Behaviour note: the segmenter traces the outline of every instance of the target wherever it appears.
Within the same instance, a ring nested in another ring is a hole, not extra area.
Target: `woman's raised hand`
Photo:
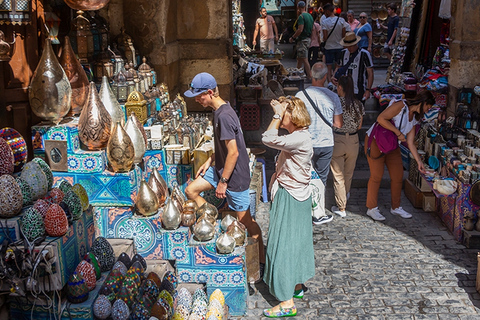
[[[279,115],[283,118],[286,108],[287,104],[285,103],[281,103],[278,101],[274,99],[273,99],[270,104],[271,105],[274,112]]]

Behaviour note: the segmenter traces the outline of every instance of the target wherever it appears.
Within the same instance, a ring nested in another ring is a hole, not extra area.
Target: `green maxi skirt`
[[[304,283],[315,275],[315,268],[313,242],[311,210],[312,210],[311,197],[304,201],[298,201],[286,191],[283,187],[279,186],[270,210],[268,238],[264,279],[265,283],[269,286],[270,293],[276,297],[279,301],[285,301],[292,298],[296,284]]]

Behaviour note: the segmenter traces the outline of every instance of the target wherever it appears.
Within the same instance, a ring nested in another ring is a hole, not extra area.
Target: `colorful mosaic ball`
[[[203,319],[206,315],[207,311],[207,304],[205,301],[201,300],[197,301],[199,302],[194,302],[191,314],[195,314],[203,317]]]
[[[148,309],[141,303],[138,303],[138,302],[133,305],[130,319],[133,320],[148,320],[149,318],[150,313]]]
[[[124,264],[124,263],[120,261],[116,261],[114,265],[112,269],[112,270],[115,269],[119,270],[122,275],[124,276],[126,275],[128,270]]]
[[[172,309],[173,311],[174,301],[172,295],[167,291],[166,290],[162,290],[158,296],[158,299],[163,298],[168,304],[171,310]]]
[[[62,201],[59,205],[64,211],[67,218],[68,224],[72,226],[73,220],[70,209],[66,203]]]
[[[110,273],[106,280],[105,279],[104,286],[105,286],[111,289],[115,294],[119,291],[121,286],[123,282],[124,277],[120,272],[118,269],[113,269]]]
[[[41,214],[36,210],[32,206],[26,210],[21,219],[21,229],[23,234],[29,241],[33,241],[38,238],[43,236],[45,233],[45,226]]]
[[[28,183],[23,179],[19,177],[16,177],[15,179],[21,190],[23,199],[23,206],[27,206],[32,204],[33,202],[32,189]]]
[[[117,261],[121,261],[125,266],[127,269],[130,268],[131,264],[131,260],[127,253],[123,252],[122,252],[117,259]]]
[[[100,294],[95,301],[93,305],[93,312],[96,318],[103,320],[107,319],[111,314],[112,310],[112,306],[110,301],[109,300],[105,295],[101,294]]]
[[[19,132],[14,129],[9,127],[6,127],[0,130],[0,137],[6,141],[13,153],[14,159],[14,172],[20,172],[27,160],[28,155],[26,142],[23,137]]]
[[[122,300],[129,306],[127,307],[131,307],[138,293],[138,286],[136,282],[132,279],[128,277],[125,277],[124,279],[121,287],[117,294],[117,298]]]
[[[139,254],[135,254],[131,261],[131,265],[133,265],[133,263],[137,261],[140,262],[140,263],[144,270],[146,270],[147,266],[146,260]]]
[[[0,176],[0,217],[5,218],[10,218],[15,216],[19,214],[23,206],[23,199],[22,192],[18,184],[12,176],[8,175]]]
[[[67,298],[69,302],[74,303],[82,303],[88,299],[89,291],[88,287],[86,283],[81,274],[74,272],[70,277],[67,283]]]
[[[33,161],[30,161],[25,164],[21,173],[20,177],[25,180],[29,184],[32,189],[33,200],[41,199],[47,194],[48,190],[48,181],[46,176],[39,164]]]
[[[160,287],[162,281],[158,275],[158,274],[152,271],[148,274],[147,279],[154,281],[158,288],[159,287]]]
[[[176,289],[178,284],[178,280],[176,275],[171,271],[167,271],[164,275],[163,279],[165,280],[165,279],[169,281],[174,287],[174,289]]]
[[[192,304],[192,296],[188,289],[187,290],[184,286],[177,291],[177,295],[175,299],[175,305],[176,309],[180,306],[184,306],[189,311],[191,310]]]
[[[97,280],[100,279],[101,275],[101,271],[100,266],[95,256],[92,252],[88,252],[84,257],[83,259],[87,262],[91,264],[95,271],[96,278]]]
[[[160,299],[153,306],[150,314],[155,317],[159,319],[167,319],[170,317],[170,313],[169,306],[164,302]]]
[[[104,284],[100,289],[99,294],[101,294],[107,297],[108,301],[109,300],[111,304],[112,303],[116,300],[116,296],[112,289],[108,287]]]
[[[33,207],[34,208],[41,214],[44,219],[50,206],[50,204],[44,200],[43,199],[39,199],[35,201]]]
[[[65,180],[64,180],[60,182],[59,189],[65,193],[66,193],[71,190],[72,190],[72,185],[68,182]]]
[[[82,275],[82,276],[85,280],[90,291],[94,289],[95,289],[96,283],[96,278],[95,271],[92,265],[87,262],[83,259],[78,265],[75,271],[80,274]]]
[[[193,295],[192,301],[193,299],[193,304],[198,303],[196,302],[201,301],[205,302],[206,305],[207,303],[207,298],[206,294],[204,290],[200,288],[196,289]]]
[[[0,175],[11,174],[14,172],[14,155],[10,147],[6,141],[2,138],[0,138]]]
[[[138,273],[142,270],[138,268],[135,268],[135,264],[129,268],[125,277],[125,278],[129,278],[133,280],[135,284],[136,284],[138,288],[141,284],[142,278],[141,280],[140,273]]]
[[[159,290],[157,285],[151,280],[147,279],[147,280],[143,281],[138,293],[137,300],[142,302],[149,310],[157,300],[157,299],[159,295]]]
[[[48,235],[55,237],[61,236],[65,235],[69,228],[67,217],[63,209],[57,204],[51,204],[44,219],[45,229]]]
[[[144,269],[140,262],[139,261],[134,261],[129,269],[130,272],[127,271],[127,274],[134,272],[135,273],[138,275],[140,282],[144,280],[145,278]],[[140,286],[140,283],[139,284]]]
[[[66,204],[69,208],[70,213],[72,216],[72,220],[77,220],[81,218],[83,212],[81,202],[79,198],[76,193],[72,190],[67,192],[66,192],[62,202]]]
[[[62,191],[58,188],[52,188],[48,194],[52,202],[59,204],[63,201],[65,195],[63,191]]]
[[[73,185],[72,190],[78,197],[80,200],[81,206],[83,211],[87,210],[89,206],[89,198],[87,192],[84,187],[80,184],[76,183],[78,184]]]
[[[213,300],[218,300],[221,304],[222,308],[224,306],[225,300],[223,293],[220,289],[215,289],[210,296],[209,300],[210,304]]]
[[[109,242],[103,237],[97,237],[92,245],[91,250],[97,258],[97,259],[100,264],[102,272],[109,271],[111,270],[115,262],[114,250]]]
[[[112,307],[112,311],[111,315],[113,320],[125,320],[129,319],[130,313],[128,305],[122,300],[121,299],[117,299],[114,303]]]
[[[29,240],[27,241],[32,241],[43,236],[45,233],[45,227],[42,216],[39,212],[32,207],[29,207],[24,213],[21,220],[21,226],[23,235]]]
[[[185,306],[181,305],[179,305],[175,310],[174,314],[172,319],[183,319],[187,320],[190,314],[190,312]]]
[[[41,168],[45,175],[47,179],[48,183],[48,190],[50,190],[52,188],[53,184],[53,175],[49,165],[42,159],[37,157],[37,158],[32,159],[32,161],[36,162]]]

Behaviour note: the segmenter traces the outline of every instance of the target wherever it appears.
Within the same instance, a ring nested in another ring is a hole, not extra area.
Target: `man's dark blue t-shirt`
[[[250,178],[249,159],[240,123],[238,118],[235,112],[228,102],[214,111],[214,131],[215,153],[215,172],[221,177],[223,172],[228,151],[225,140],[236,140],[237,149],[239,153],[236,164],[231,176],[230,176],[227,189],[236,192],[248,190],[250,183]]]
[[[392,36],[395,30],[398,26],[399,22],[399,16],[389,17],[387,36],[387,42],[391,40],[390,39]],[[395,39],[392,40],[393,44],[395,43]]]

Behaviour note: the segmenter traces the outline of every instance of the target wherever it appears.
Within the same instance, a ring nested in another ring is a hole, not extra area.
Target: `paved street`
[[[382,222],[376,222],[365,215],[366,188],[354,189],[347,208],[349,212],[346,218],[335,217],[331,223],[320,226],[314,226],[314,245],[316,256],[316,276],[305,284],[309,288],[303,300],[295,300],[299,312],[295,319],[471,319],[480,319],[480,296],[475,289],[476,271],[477,267],[476,256],[478,250],[468,249],[456,242],[435,213],[428,213],[413,208],[405,196],[402,200],[402,207],[415,215],[407,220],[389,214],[390,191],[381,188],[379,198],[385,200],[380,209],[387,219]],[[268,291],[267,286],[263,282],[256,285],[248,300],[248,313],[243,319],[267,319],[261,315],[264,308],[268,308],[279,303]],[[269,203],[263,203],[257,212],[257,217],[266,238],[268,223],[268,211]],[[327,190],[327,207],[331,207],[333,200],[333,190],[330,186]]]

